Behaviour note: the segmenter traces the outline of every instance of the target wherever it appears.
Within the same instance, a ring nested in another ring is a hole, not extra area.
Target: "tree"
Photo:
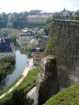
[[[20,90],[21,91],[16,90],[13,94],[12,99],[12,105],[32,105],[33,104],[33,100],[28,97],[27,98],[25,93],[24,95],[24,92]]]
[[[27,105],[26,99],[24,93],[21,91],[16,90],[13,94],[12,98],[13,104],[14,105]]]

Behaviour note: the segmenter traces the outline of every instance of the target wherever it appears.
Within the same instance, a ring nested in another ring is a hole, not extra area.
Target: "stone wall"
[[[54,37],[57,36],[55,40],[54,47],[51,48],[53,49],[51,50],[55,51],[51,53],[53,54],[54,53],[56,55],[58,68],[59,73],[59,77],[60,83],[62,86],[63,87],[69,86],[69,85],[79,81],[79,22],[74,20],[73,21],[67,20],[54,20],[51,25],[51,27],[49,31],[51,32],[49,33],[53,41],[54,39]],[[52,41],[52,46],[53,46],[53,43]]]
[[[43,59],[41,67],[44,67],[40,69],[42,70],[42,71],[39,76],[38,83],[38,105],[43,105],[44,102],[53,95],[55,95],[59,90],[58,78],[57,73],[56,59],[53,57],[48,57],[44,59]]]

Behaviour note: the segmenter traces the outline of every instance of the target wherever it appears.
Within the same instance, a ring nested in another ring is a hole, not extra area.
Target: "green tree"
[[[16,90],[13,94],[12,98],[13,104],[14,105],[27,105],[27,103],[24,93],[22,91],[18,91]]]

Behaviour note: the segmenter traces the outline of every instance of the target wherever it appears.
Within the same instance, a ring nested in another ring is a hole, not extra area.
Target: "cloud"
[[[1,9],[0,9],[1,13],[2,11],[11,12],[17,11],[17,12],[29,10],[36,9],[38,9],[46,11],[54,12],[55,11],[59,11],[63,9],[64,8],[72,10],[79,9],[79,0],[0,0],[0,8],[3,8]]]

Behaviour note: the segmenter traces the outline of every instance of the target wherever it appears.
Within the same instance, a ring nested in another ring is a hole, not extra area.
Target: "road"
[[[5,96],[9,94],[21,84],[27,75],[30,70],[32,70],[33,64],[33,59],[30,59],[29,62],[28,67],[25,67],[23,74],[22,72],[22,76],[15,84],[15,85],[6,92],[1,95],[0,98],[1,99],[5,97]]]

